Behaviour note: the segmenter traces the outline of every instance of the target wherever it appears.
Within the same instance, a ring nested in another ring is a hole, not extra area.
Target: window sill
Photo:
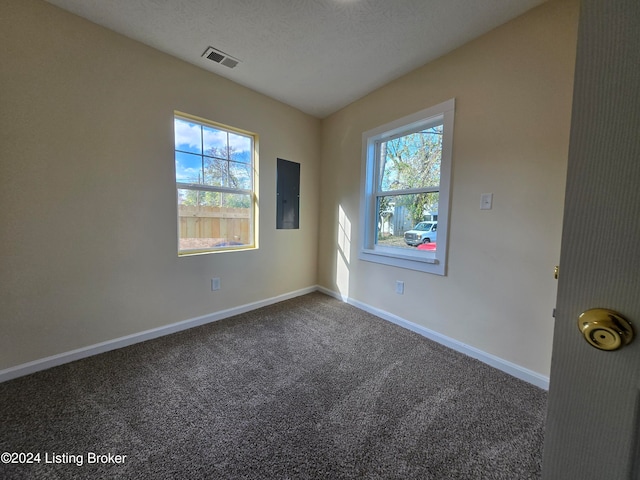
[[[211,249],[201,249],[187,250],[179,251],[178,254],[179,257],[185,257],[203,255],[223,253],[238,252],[258,250],[258,246],[232,246],[234,247]]]
[[[445,275],[444,266],[440,260],[434,256],[429,256],[421,255],[411,255],[398,253],[393,251],[378,249],[362,249],[359,253],[359,259],[365,261],[418,271],[440,275]]]

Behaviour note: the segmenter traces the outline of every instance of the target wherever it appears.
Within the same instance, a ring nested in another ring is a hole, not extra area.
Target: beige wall
[[[313,286],[317,281],[317,225],[319,194],[320,121],[266,97],[76,17],[39,0],[4,0],[0,17],[0,211],[0,370],[44,357]],[[260,137],[260,250],[178,258],[173,152],[173,110],[178,110],[257,133]],[[275,231],[275,166],[277,156],[301,163],[301,227],[299,231]],[[221,277],[222,290],[210,292],[210,278]]]
[[[556,286],[552,273],[559,256],[577,28],[578,1],[552,1],[380,89],[322,121],[322,156],[319,270],[319,283],[327,288],[430,329],[545,376],[549,374]],[[444,277],[358,261],[362,132],[454,97],[456,101],[453,155],[453,173],[448,274]],[[481,193],[494,193],[493,210],[479,211]],[[405,295],[395,295],[395,280],[405,281]],[[348,238],[349,248],[342,249],[337,238]]]

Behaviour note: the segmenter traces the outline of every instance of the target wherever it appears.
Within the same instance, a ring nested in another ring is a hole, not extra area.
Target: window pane
[[[205,163],[204,170],[204,184],[212,186],[227,186],[228,168],[228,161],[217,158],[205,157],[204,162]]]
[[[252,153],[252,139],[246,136],[232,133],[229,133],[229,151],[230,153],[229,158],[237,162],[247,163],[251,163]]]
[[[213,127],[203,126],[203,137],[204,153],[207,155],[213,156],[225,159],[228,159],[227,140],[227,132]]]
[[[175,158],[176,181],[183,183],[202,183],[203,176],[202,163],[202,157],[198,155],[175,151]]]
[[[232,209],[240,209],[244,211],[251,208],[251,194],[232,194],[226,193],[222,194],[221,205],[227,208]],[[234,213],[244,213],[237,211]]]
[[[225,247],[249,246],[252,242],[251,226],[252,222],[251,195],[245,195],[178,189],[179,243],[180,252],[191,250],[204,250]]]
[[[178,118],[174,118],[175,149],[177,150],[199,154],[202,153],[202,134],[201,125]]]
[[[434,187],[440,186],[440,170],[442,150],[442,124],[422,131],[406,135],[387,141],[378,143],[380,163],[380,187],[382,191],[388,191],[413,188]]]
[[[430,251],[435,251],[437,240],[437,217],[439,192],[408,195],[383,196],[377,197],[377,212],[376,245]]]
[[[251,168],[251,164],[233,162],[229,162],[229,187],[241,189],[251,189],[252,183]]]

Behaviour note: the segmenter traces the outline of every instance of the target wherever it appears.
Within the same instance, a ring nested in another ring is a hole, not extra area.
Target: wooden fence
[[[249,244],[251,241],[250,208],[237,208],[202,206],[192,206],[178,205],[180,241],[180,249],[204,248],[222,244]]]

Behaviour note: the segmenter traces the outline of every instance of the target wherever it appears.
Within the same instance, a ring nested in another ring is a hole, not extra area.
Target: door
[[[640,2],[636,0],[583,0],[581,7],[561,257],[543,464],[543,480],[640,480],[640,302]],[[608,308],[617,311],[633,323],[637,337],[629,345],[614,351],[600,351],[585,341],[578,328],[577,319],[582,312],[593,308]]]

